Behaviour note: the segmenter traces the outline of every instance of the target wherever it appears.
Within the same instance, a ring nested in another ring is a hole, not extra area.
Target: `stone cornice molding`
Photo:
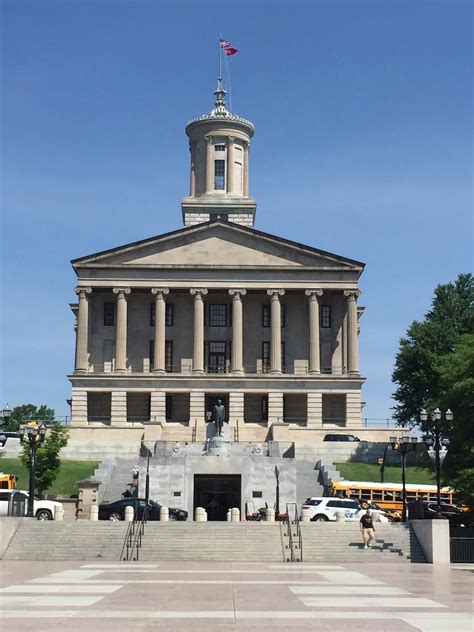
[[[344,290],[343,295],[349,299],[347,300],[357,300],[357,299],[361,294],[362,293],[358,290]]]
[[[161,288],[157,287],[151,289],[151,294],[155,295],[155,299],[158,300],[162,299],[163,297],[164,296],[169,294],[169,288]]]
[[[113,289],[113,293],[117,295],[117,298],[126,300],[126,295],[128,295],[132,292],[130,287],[114,287]]]
[[[74,292],[78,295],[79,299],[88,299],[88,295],[92,293],[92,287],[86,286],[88,287],[76,287]]]
[[[324,292],[321,288],[314,289],[306,289],[305,291],[305,295],[308,296],[308,297],[310,301],[319,299],[317,298],[322,296]]]
[[[208,294],[208,289],[206,288],[191,288],[190,290],[190,294],[194,296],[195,298],[196,299],[203,296]]]

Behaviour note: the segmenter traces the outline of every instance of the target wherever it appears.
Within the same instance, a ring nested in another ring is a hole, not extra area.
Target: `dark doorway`
[[[226,521],[228,510],[234,507],[241,508],[241,475],[217,475],[205,474],[199,475],[197,473],[194,477],[194,510],[197,507],[202,507],[207,510],[208,521]]]
[[[218,399],[222,400],[222,402],[225,408],[225,421],[227,422],[229,417],[228,402],[228,394],[206,394],[205,405],[206,403],[206,421],[212,421],[212,417],[209,416],[208,413],[212,413],[213,409],[216,404]]]

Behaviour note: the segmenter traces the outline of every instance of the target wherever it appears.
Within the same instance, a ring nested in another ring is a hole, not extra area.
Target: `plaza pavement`
[[[128,630],[214,631],[237,630],[310,630],[343,631],[372,629],[378,632],[418,630],[429,632],[453,630],[460,632],[473,630],[472,608],[474,565],[453,565],[441,568],[407,563],[317,564],[160,562],[156,563],[124,562],[36,562],[2,561],[0,568],[0,629],[5,632],[33,629],[37,631]]]

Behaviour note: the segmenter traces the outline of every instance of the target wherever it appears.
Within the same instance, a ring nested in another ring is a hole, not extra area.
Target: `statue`
[[[222,400],[218,399],[216,404],[213,408],[213,419],[215,426],[217,435],[222,437],[222,431],[223,425],[225,421],[225,407],[222,402]]]

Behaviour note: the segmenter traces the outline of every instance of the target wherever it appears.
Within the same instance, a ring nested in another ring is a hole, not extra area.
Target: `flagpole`
[[[222,76],[222,49],[221,47],[222,33],[220,34],[219,43],[219,78],[223,77]]]

